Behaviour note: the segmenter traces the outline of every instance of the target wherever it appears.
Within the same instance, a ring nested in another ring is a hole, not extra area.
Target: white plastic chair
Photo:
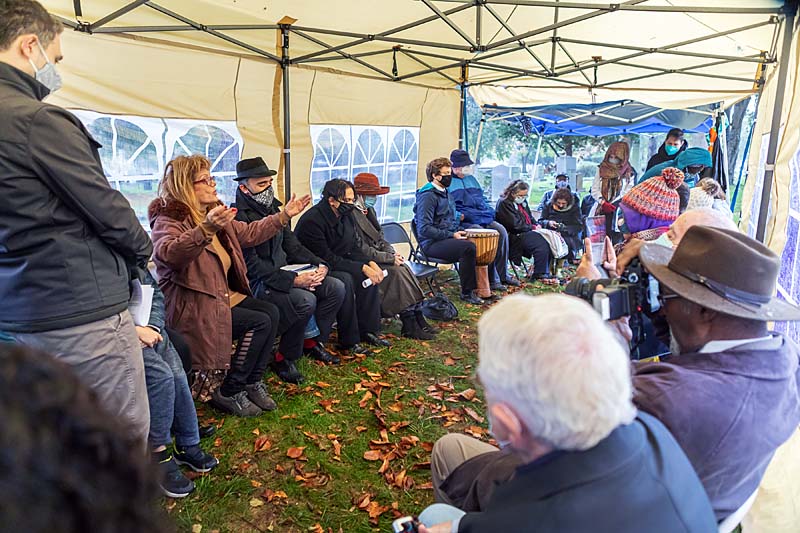
[[[732,533],[741,522],[754,503],[759,489],[756,489],[740,508],[719,523],[718,528],[718,533]]]

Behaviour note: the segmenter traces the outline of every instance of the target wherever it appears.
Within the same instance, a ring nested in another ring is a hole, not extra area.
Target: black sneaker
[[[218,459],[202,450],[199,445],[195,445],[182,449],[177,446],[173,457],[177,464],[187,466],[196,472],[205,473],[209,472],[219,464]]]
[[[283,381],[288,383],[299,384],[304,382],[305,378],[296,367],[293,361],[289,361],[285,359],[279,362],[273,362],[270,366],[277,376]]]
[[[339,364],[341,360],[337,356],[327,351],[322,343],[317,342],[315,346],[305,351],[306,355],[311,358],[324,363]]]
[[[369,356],[373,354],[373,353],[369,347],[359,343],[351,345],[339,345],[339,349],[343,352],[353,355],[364,355]]]
[[[161,472],[161,477],[159,485],[163,493],[170,498],[184,498],[194,491],[195,487],[194,482],[185,477],[171,454],[167,458],[159,462],[158,466]]]
[[[256,406],[262,410],[267,411],[272,411],[277,409],[277,405],[268,392],[267,385],[263,382],[258,382],[254,384],[246,385],[245,390],[247,396],[252,402]]]
[[[489,288],[493,291],[499,291],[506,292],[508,288],[507,286],[502,283],[492,283]]]
[[[516,287],[520,287],[521,285],[520,281],[514,278],[513,278],[508,277],[504,283],[509,286]]]
[[[257,416],[262,413],[262,409],[257,405],[250,401],[247,391],[241,391],[229,397],[222,395],[219,388],[212,393],[211,404],[218,409],[232,414],[236,416],[248,417]]]
[[[198,430],[201,440],[212,436],[216,433],[216,426],[212,424],[205,426],[198,426]]]

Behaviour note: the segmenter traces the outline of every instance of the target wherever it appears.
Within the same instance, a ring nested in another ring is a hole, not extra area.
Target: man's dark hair
[[[447,158],[437,158],[429,162],[426,166],[426,175],[428,182],[432,182],[434,174],[438,174],[441,175],[442,168],[447,167],[452,167],[452,162]]]
[[[3,429],[0,433],[0,530],[37,532],[54,531],[76,533],[89,531],[108,532],[170,531],[157,504],[159,495],[156,474],[144,451],[144,444],[131,437],[129,429],[103,409],[92,392],[75,377],[70,368],[44,353],[0,342],[0,407]]]
[[[333,198],[337,200],[343,199],[348,188],[353,190],[355,195],[355,189],[353,184],[347,180],[337,179],[332,179],[325,183],[322,192],[321,198],[326,201],[329,198]]]
[[[564,180],[568,181],[569,179],[569,177],[565,174],[564,173],[556,175],[555,180],[555,181]]]
[[[684,132],[682,129],[678,128],[673,128],[668,131],[666,138],[668,139],[670,138],[683,139],[684,137]]]
[[[0,50],[7,50],[18,37],[25,34],[36,34],[43,47],[47,47],[63,30],[62,24],[47,12],[43,6],[34,0],[0,0]]]

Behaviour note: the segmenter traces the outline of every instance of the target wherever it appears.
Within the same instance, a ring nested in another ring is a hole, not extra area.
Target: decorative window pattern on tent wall
[[[112,186],[123,193],[134,209],[140,222],[148,231],[147,206],[157,195],[158,185],[168,161],[180,155],[200,154],[206,156],[211,162],[211,172],[217,182],[218,195],[224,203],[229,204],[235,200],[235,166],[240,157],[243,142],[234,122],[206,121],[129,116],[106,115],[90,111],[73,110],[95,139],[102,144],[100,155],[105,174]]]
[[[789,163],[791,179],[790,187],[789,210],[786,229],[786,242],[781,259],[781,267],[778,279],[778,297],[795,305],[800,304],[800,144]],[[775,329],[784,333],[796,342],[800,342],[800,322],[779,322],[775,324]]]
[[[319,200],[325,181],[336,178],[352,181],[355,175],[362,172],[368,172],[376,175],[382,185],[390,187],[389,194],[378,197],[375,207],[380,222],[406,222],[412,219],[416,193],[419,135],[419,128],[406,127],[345,126],[337,125],[311,125],[311,134],[314,150],[311,177],[311,191],[315,203]]]

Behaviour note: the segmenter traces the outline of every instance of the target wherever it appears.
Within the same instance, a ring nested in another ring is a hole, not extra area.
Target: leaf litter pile
[[[373,356],[344,356],[339,366],[326,366],[303,358],[298,365],[307,381],[299,386],[282,383],[271,375],[267,383],[280,408],[255,418],[232,418],[199,403],[197,412],[202,424],[216,424],[216,436],[203,441],[202,447],[220,459],[220,465],[208,475],[188,473],[198,488],[183,500],[165,499],[166,510],[177,522],[178,530],[193,533],[239,531],[346,533],[391,530],[392,519],[418,513],[433,501],[429,458],[435,441],[447,432],[460,432],[494,444],[486,430],[484,396],[473,380],[477,358],[477,321],[483,309],[462,303],[448,290],[459,309],[458,320],[435,324],[442,331],[432,342],[400,338],[396,321],[385,323],[384,332],[393,347],[377,349]],[[548,290],[538,284],[524,288],[527,293]]]

